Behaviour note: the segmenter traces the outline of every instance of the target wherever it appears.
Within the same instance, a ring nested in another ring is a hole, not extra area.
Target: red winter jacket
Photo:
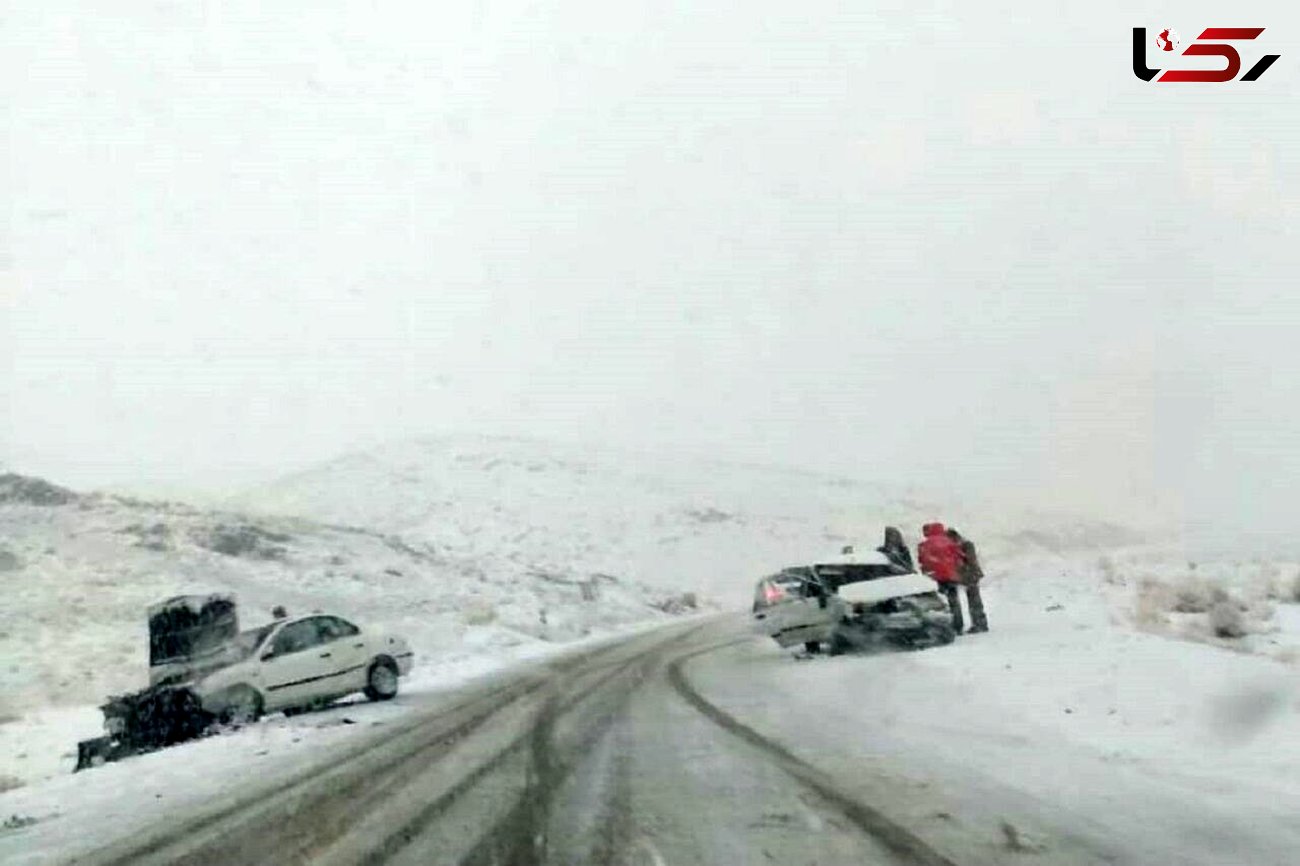
[[[925,538],[918,547],[918,559],[922,573],[942,583],[959,582],[959,568],[962,558],[959,544],[946,535],[945,527],[940,523],[929,523],[922,528]]]

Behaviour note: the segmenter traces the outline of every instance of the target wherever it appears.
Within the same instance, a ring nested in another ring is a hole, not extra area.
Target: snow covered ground
[[[1300,645],[1300,603],[1280,603],[1271,630],[1254,643],[1194,642],[1139,629],[1116,587],[1102,582],[1094,561],[1038,555],[1018,561],[993,563],[984,589],[993,631],[931,651],[793,661],[790,654],[759,638],[700,660],[689,669],[701,690],[737,716],[834,774],[865,798],[928,835],[942,839],[960,863],[1000,863],[1018,850],[1054,863],[1288,864],[1300,848],[1300,739],[1300,665],[1277,648]],[[1112,554],[1112,576],[1138,563],[1176,573],[1179,567],[1140,551]],[[1259,569],[1223,567],[1234,576],[1251,576]]]

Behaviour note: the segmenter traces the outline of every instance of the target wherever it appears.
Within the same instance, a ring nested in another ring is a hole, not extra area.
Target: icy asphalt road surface
[[[12,835],[0,849],[1,861],[89,863],[560,864],[1022,864],[1290,864],[1299,839],[1291,786],[1243,777],[1227,788],[1223,777],[1202,777],[1185,761],[1133,764],[1017,719],[1031,695],[983,681],[975,694],[957,688],[981,654],[1006,655],[1005,647],[985,641],[924,652],[795,661],[768,642],[748,635],[744,616],[656,630],[500,673],[430,701],[340,708],[359,722],[353,732],[291,763],[287,750],[270,749],[262,764],[234,761],[228,774],[159,800],[127,776],[163,759],[173,763],[275,732],[273,723],[72,777],[126,803],[114,833],[88,828],[88,819],[109,808],[81,809]],[[22,847],[25,834],[61,830],[88,829],[77,857],[66,847],[51,857]],[[992,721],[979,708],[980,693],[1007,709]],[[145,812],[147,819],[127,826],[129,812]],[[373,714],[383,714],[383,725],[362,724]]]
[[[331,770],[273,784],[250,784],[244,795],[210,804],[75,862],[102,864],[152,863],[635,864],[943,864],[953,862],[870,806],[845,795],[834,780],[746,728],[694,690],[691,666],[706,663],[713,649],[749,639],[733,621],[658,631],[482,684],[341,755]]]

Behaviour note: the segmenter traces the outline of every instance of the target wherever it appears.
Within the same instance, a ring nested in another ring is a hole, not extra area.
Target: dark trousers
[[[987,620],[978,583],[964,584],[971,616],[973,628],[982,631],[988,628]],[[944,582],[939,584],[939,588],[946,598],[951,612],[953,627],[956,632],[961,633],[964,629],[964,620],[959,597],[959,587],[964,586],[954,582]]]

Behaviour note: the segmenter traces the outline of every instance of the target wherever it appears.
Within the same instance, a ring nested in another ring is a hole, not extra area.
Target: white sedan
[[[398,692],[398,678],[410,672],[414,655],[403,638],[365,631],[340,616],[317,614],[282,620],[237,635],[232,648],[235,660],[207,673],[190,685],[206,711],[226,722],[248,722],[272,711],[296,712],[360,691],[373,701],[392,699]]]

